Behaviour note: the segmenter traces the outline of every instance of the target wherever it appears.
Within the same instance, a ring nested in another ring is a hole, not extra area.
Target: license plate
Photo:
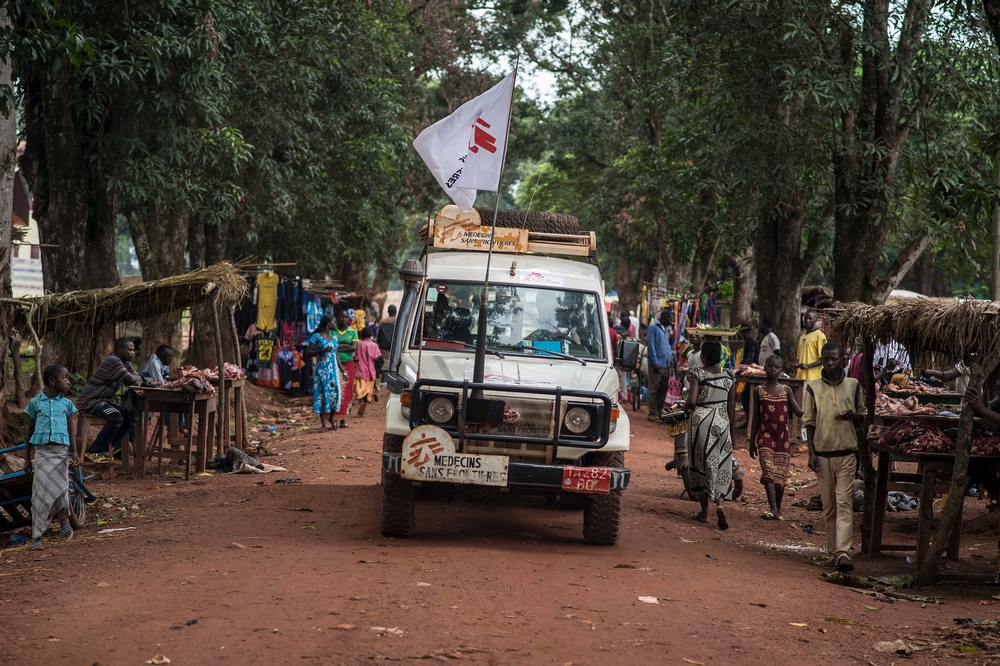
[[[604,467],[586,467],[564,466],[562,486],[563,490],[575,492],[609,494],[612,470]]]

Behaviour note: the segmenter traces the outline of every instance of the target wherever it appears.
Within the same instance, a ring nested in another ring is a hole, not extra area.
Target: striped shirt
[[[77,400],[77,406],[80,410],[85,411],[98,402],[113,401],[116,394],[126,377],[134,373],[132,367],[116,355],[106,357],[95,373],[91,376]]]

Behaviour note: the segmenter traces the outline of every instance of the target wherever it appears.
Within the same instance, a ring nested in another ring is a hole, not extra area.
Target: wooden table
[[[902,452],[894,448],[884,447],[873,441],[871,450],[877,454],[877,466],[875,500],[871,529],[870,555],[877,558],[883,550],[900,551],[915,551],[914,576],[918,573],[929,549],[933,517],[933,500],[935,494],[949,493],[950,483],[937,484],[935,476],[940,472],[951,472],[954,462],[954,454],[944,453],[916,453]],[[882,539],[888,492],[893,489],[911,493],[919,489],[917,544],[883,544]],[[946,553],[948,559],[958,560],[959,554],[962,512],[960,511]],[[908,462],[915,462],[921,465],[920,473],[901,473],[890,470],[892,459]],[[981,578],[993,582],[993,574],[986,578],[978,574],[958,573],[941,573],[936,578],[958,580],[977,580]],[[996,461],[1000,458],[973,456],[969,460]]]
[[[163,460],[186,461],[185,478],[189,480],[192,462],[199,473],[205,471],[209,452],[213,445],[217,404],[217,398],[215,394],[193,393],[176,389],[144,388],[139,400],[140,416],[137,426],[136,447],[136,456],[139,462],[140,475],[144,476],[148,458],[158,457],[157,471],[162,474]],[[164,429],[168,414],[185,414],[188,438],[179,437],[177,418],[172,419],[165,436]]]
[[[246,378],[238,379],[225,379],[225,395],[220,396],[219,405],[228,405],[232,397],[232,407],[227,411],[227,415],[232,415],[234,422],[234,433],[228,433],[228,423],[224,427],[224,441],[216,441],[216,454],[224,454],[226,446],[232,446],[240,450],[246,450],[247,417],[246,417],[244,393]],[[219,379],[210,381],[219,394]]]

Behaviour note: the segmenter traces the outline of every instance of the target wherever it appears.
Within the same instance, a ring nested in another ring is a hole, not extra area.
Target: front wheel
[[[380,533],[386,537],[408,537],[412,535],[414,524],[414,488],[412,482],[402,478],[399,473],[387,472],[383,469],[381,479]],[[401,436],[385,434],[383,438],[383,451],[390,453],[401,453],[404,438]]]
[[[71,470],[69,478],[69,499],[70,503],[68,516],[71,527],[75,530],[81,529],[86,523],[87,511],[86,500],[86,496],[82,488],[78,486],[78,481]]]
[[[606,495],[590,495],[584,510],[584,538],[587,543],[595,545],[613,545],[617,542],[620,531],[620,520],[623,503],[623,491],[619,489],[613,489]],[[624,467],[624,452],[619,451],[594,454],[590,465],[605,467]]]

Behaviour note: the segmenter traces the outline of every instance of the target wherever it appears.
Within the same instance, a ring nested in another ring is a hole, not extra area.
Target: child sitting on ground
[[[790,389],[777,381],[782,371],[783,359],[773,354],[764,363],[766,382],[756,390],[756,403],[751,409],[751,428],[749,450],[751,458],[759,456],[761,471],[761,482],[764,486],[770,507],[761,517],[766,520],[782,520],[781,505],[785,486],[789,477],[790,443],[790,412],[801,418],[803,414]]]
[[[360,339],[357,344],[356,357],[355,399],[360,403],[357,416],[362,418],[366,414],[367,404],[373,400],[375,389],[376,372],[375,367],[375,358],[381,358],[381,351],[377,344],[372,339],[372,330],[368,327],[363,327],[360,332]]]
[[[43,549],[42,537],[54,516],[58,515],[61,526],[60,533],[64,540],[70,540],[74,534],[69,521],[69,494],[68,467],[71,461],[74,466],[79,464],[75,446],[74,429],[76,407],[66,396],[71,386],[68,369],[59,365],[51,365],[45,368],[43,375],[44,392],[30,401],[24,412],[28,419],[24,467],[26,474],[32,470],[32,453],[34,452],[34,471],[32,485],[31,509],[33,525],[33,541],[30,549],[39,550]]]

